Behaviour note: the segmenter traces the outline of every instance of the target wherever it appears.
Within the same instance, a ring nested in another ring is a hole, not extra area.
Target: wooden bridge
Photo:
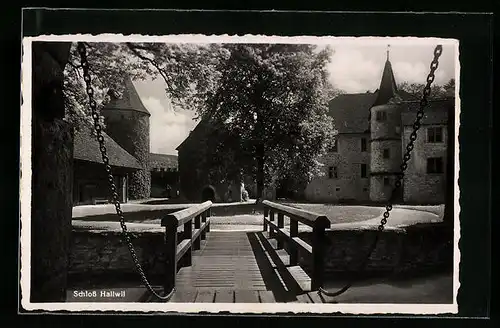
[[[330,228],[330,222],[326,216],[264,200],[261,205],[264,210],[262,231],[210,231],[211,201],[206,201],[164,216],[161,223],[165,230],[165,241],[164,282],[162,286],[155,286],[155,290],[162,290],[167,294],[174,290],[169,302],[254,303],[296,302],[321,303],[330,301],[318,295],[317,290],[323,284],[325,233],[325,229]],[[114,301],[162,302],[143,287],[127,289],[127,300]],[[311,245],[299,238],[299,223],[312,229]],[[308,263],[307,268],[302,268],[299,264],[299,256]]]
[[[171,214],[162,219],[162,224],[165,228],[165,244],[167,256],[165,263],[165,283],[162,287],[167,292],[176,288],[170,302],[258,303],[291,302],[326,302],[316,292],[323,282],[324,237],[326,228],[330,227],[330,222],[326,216],[267,201],[262,204],[264,208],[263,227],[262,232],[228,231],[210,232],[210,216],[212,203],[209,201]],[[313,231],[312,245],[308,244],[297,236],[299,223],[309,226]],[[299,252],[309,258],[311,263],[310,275],[298,265]],[[147,301],[160,301],[151,296],[142,300]],[[289,218],[289,224],[285,228],[285,217]],[[178,232],[178,227],[183,227],[182,232]]]

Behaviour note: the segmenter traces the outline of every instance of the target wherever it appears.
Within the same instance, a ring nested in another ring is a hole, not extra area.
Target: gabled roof
[[[335,127],[339,133],[365,133],[369,128],[369,118],[370,110],[377,96],[377,92],[373,93],[367,93],[345,94],[340,95],[332,99],[329,104],[329,114],[334,120]]]
[[[149,167],[152,168],[177,169],[178,165],[178,156],[174,155],[160,154],[154,153],[150,153],[149,162],[150,163]]]
[[[102,159],[98,141],[97,141],[95,136],[92,132],[92,127],[85,125],[80,128],[80,131],[75,131],[74,142],[74,150],[73,159],[97,163],[102,163]],[[130,154],[117,144],[113,139],[103,132],[104,142],[109,160],[109,164],[113,166],[137,169],[141,169],[141,166],[137,159]]]
[[[213,127],[213,126],[209,124],[209,118],[205,118],[201,120],[200,121],[183,141],[176,148],[178,151],[183,148],[186,143],[193,138],[197,138],[204,137]]]
[[[110,109],[127,110],[131,110],[141,112],[150,116],[150,114],[142,102],[136,89],[130,77],[127,77],[124,82],[124,92],[120,98],[117,97],[112,89],[109,93],[111,97],[110,102],[104,106],[103,110]]]
[[[455,108],[455,97],[447,97],[447,98],[437,99],[433,99],[429,100],[427,105],[424,110],[424,116],[420,124],[426,125],[437,124],[448,124],[448,111]],[[418,110],[420,105],[420,101],[406,101],[401,103],[402,109],[402,123],[404,126],[413,125]]]

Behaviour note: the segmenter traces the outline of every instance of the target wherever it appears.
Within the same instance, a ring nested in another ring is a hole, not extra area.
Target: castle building
[[[397,89],[391,63],[388,53],[379,88],[374,93],[342,94],[331,100],[329,113],[334,119],[338,133],[335,144],[331,146],[328,154],[321,159],[325,169],[324,176],[316,178],[306,187],[305,196],[308,201],[361,203],[368,202],[386,202],[391,196],[393,187],[402,163],[404,151],[408,143],[420,101],[407,93]],[[444,203],[446,188],[447,133],[448,113],[454,110],[454,97],[447,98],[430,100],[421,123],[402,185],[395,199],[396,202],[429,204],[434,203]]]
[[[177,156],[172,155],[156,154],[150,152],[150,114],[142,102],[130,78],[124,81],[124,92],[119,98],[114,91],[110,91],[111,100],[104,107],[101,111],[106,127],[103,134],[110,163],[121,202],[139,199],[147,199],[151,197],[167,197],[169,193],[173,197],[177,196],[178,183]],[[91,126],[82,126],[75,132],[74,153],[74,174],[73,201],[74,205],[85,204],[104,203],[109,202],[110,195],[108,180],[97,141]]]

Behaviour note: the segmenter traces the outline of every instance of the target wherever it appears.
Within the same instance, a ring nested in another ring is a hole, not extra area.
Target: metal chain
[[[413,124],[413,130],[410,136],[403,159],[403,161],[400,167],[401,171],[398,173],[392,193],[388,203],[385,208],[385,211],[378,227],[378,232],[368,254],[363,262],[359,271],[366,265],[377,244],[380,234],[384,229],[391,212],[393,203],[397,194],[396,193],[401,186],[404,177],[404,173],[408,167],[408,163],[411,157],[411,153],[414,148],[414,143],[417,138],[417,132],[421,126],[421,121],[424,116],[424,110],[428,103],[428,98],[431,92],[431,85],[435,78],[435,72],[437,69],[439,64],[438,60],[442,53],[442,45],[438,45],[434,50],[434,57],[430,66],[430,72],[427,77],[426,84],[423,90],[422,97],[419,108],[416,114],[416,118]],[[333,297],[337,296],[348,290],[354,282],[352,281],[336,292],[329,292],[322,288],[319,289],[318,293]]]
[[[81,58],[81,66],[83,70],[83,78],[86,83],[86,91],[89,98],[89,104],[94,124],[95,131],[97,135],[97,139],[102,158],[108,177],[108,182],[112,197],[112,201],[115,207],[117,215],[118,215],[122,231],[122,235],[127,245],[136,268],[146,288],[156,297],[161,300],[168,301],[172,296],[175,291],[175,286],[167,295],[163,296],[159,294],[153,289],[146,276],[143,270],[130,238],[120,204],[119,197],[112,172],[112,169],[109,163],[109,159],[107,155],[107,150],[104,144],[104,138],[102,134],[102,127],[100,123],[100,116],[97,109],[97,105],[94,99],[94,91],[91,85],[91,80],[85,44],[82,42],[78,42],[77,48]]]

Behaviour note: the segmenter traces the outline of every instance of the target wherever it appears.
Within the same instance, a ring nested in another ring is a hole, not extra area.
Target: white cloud
[[[334,47],[334,53],[328,66],[331,81],[335,87],[343,90],[348,93],[356,93],[369,91],[374,91],[379,87],[382,74],[386,59],[386,47],[382,46],[363,46],[347,45],[343,46]],[[390,59],[397,84],[406,81],[410,83],[418,83],[422,84],[426,82],[427,74],[429,73],[432,48],[420,46],[403,46],[399,47],[391,47],[390,54]],[[454,76],[454,50],[447,48],[446,55],[441,58],[439,68],[436,72],[435,83],[441,85],[445,83]]]
[[[417,62],[413,63],[407,62],[400,61],[393,63],[393,70],[397,83],[405,82],[412,83],[425,84],[430,69],[429,65],[426,65],[422,62]],[[444,71],[437,71],[435,75],[435,84],[441,85],[447,82],[447,77]]]
[[[337,48],[328,66],[331,81],[335,87],[343,90],[348,93],[352,93],[365,92],[369,90],[373,91],[378,88],[379,81],[383,67],[375,61],[367,58],[358,50],[347,48]]]
[[[193,122],[194,113],[181,110],[174,110],[166,98],[161,100],[155,97],[145,97],[141,99],[145,107],[151,112],[150,123],[150,142],[151,152],[157,153],[172,154],[176,155],[177,151],[175,149],[189,134],[196,124],[194,120]]]

